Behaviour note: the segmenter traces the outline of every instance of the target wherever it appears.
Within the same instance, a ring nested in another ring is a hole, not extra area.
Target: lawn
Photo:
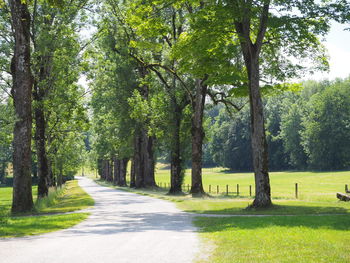
[[[200,234],[204,242],[204,246],[212,252],[207,262],[216,263],[270,262],[303,262],[307,263],[314,262],[340,262],[338,263],[350,262],[350,218],[346,215],[338,215],[336,216],[288,216],[252,217],[218,218],[197,218],[194,223],[200,230]]]
[[[39,234],[58,230],[70,227],[78,223],[87,218],[88,213],[62,214],[53,214],[58,213],[70,212],[83,209],[93,205],[94,203],[93,199],[82,189],[78,186],[77,181],[68,181],[63,188],[57,191],[50,189],[50,193],[48,197],[35,203],[35,209],[31,215],[9,217],[12,195],[12,187],[0,187],[0,212],[2,216],[0,218],[0,237],[7,237],[31,235]],[[36,187],[33,187],[33,198],[36,198]]]
[[[266,210],[245,209],[254,199],[249,193],[249,185],[254,186],[254,178],[252,173],[231,173],[221,168],[203,169],[203,181],[206,192],[211,184],[211,197],[201,198],[193,198],[189,195],[181,196],[168,196],[164,186],[169,184],[170,171],[158,166],[156,172],[156,182],[164,188],[148,190],[123,188],[125,190],[172,201],[182,210],[199,214],[194,223],[198,227],[203,245],[201,253],[209,254],[208,263],[253,262],[350,262],[350,203],[341,202],[336,199],[336,192],[344,192],[345,184],[350,184],[350,171],[340,172],[270,172],[272,195],[274,206]],[[212,214],[243,215],[236,217],[201,217],[200,214]],[[184,184],[184,191],[190,183],[190,171],[187,169]],[[298,199],[295,198],[295,183],[298,183]],[[244,215],[270,215],[261,217],[251,217]],[[226,185],[229,185],[230,194],[226,196]],[[240,192],[238,196],[235,184],[239,184]],[[219,184],[219,194],[215,193]],[[203,262],[202,258],[199,262]]]
[[[156,174],[156,182],[163,188],[149,190],[141,189],[136,190],[137,193],[148,195],[176,202],[177,206],[184,211],[198,213],[223,214],[240,214],[247,215],[251,214],[286,215],[330,214],[345,214],[350,213],[350,203],[341,202],[336,199],[336,192],[344,192],[345,184],[350,184],[350,171],[338,172],[270,172],[271,181],[272,195],[274,206],[267,210],[247,210],[246,207],[252,203],[254,196],[249,196],[249,187],[251,184],[254,190],[254,177],[252,173],[231,173],[221,168],[203,168],[203,184],[208,193],[209,184],[212,190],[209,197],[205,198],[193,198],[189,195],[183,196],[166,196],[167,190],[164,186],[169,184],[170,176],[170,171],[161,165],[157,165]],[[186,174],[183,188],[187,192],[187,187],[190,183],[190,170],[186,170]],[[230,192],[228,196],[226,194],[226,185],[229,185],[229,189],[236,191],[236,184],[240,185],[240,192],[238,196],[236,192]],[[298,199],[295,198],[295,182],[299,183]],[[225,192],[216,193],[217,186]],[[136,191],[132,189],[124,188],[129,191]]]
[[[350,171],[332,172],[296,172],[286,171],[284,172],[270,172],[271,192],[273,199],[295,199],[295,183],[298,183],[298,199],[306,201],[334,201],[336,192],[344,192],[345,184],[350,185]],[[249,190],[249,186],[252,186],[252,195],[254,195],[254,178],[253,173],[234,173],[222,168],[205,168],[203,171],[203,183],[205,191],[209,192],[209,184],[211,187],[211,195],[216,195],[218,185],[220,195],[226,195],[226,185],[229,185],[229,191],[231,196],[237,196],[237,184],[239,184],[239,197],[245,198],[250,197]],[[156,179],[157,183],[162,185],[169,184],[170,180],[170,171],[161,166],[157,166],[156,175]],[[187,186],[191,184],[191,179],[190,170],[187,168],[184,183],[184,190],[187,190]]]

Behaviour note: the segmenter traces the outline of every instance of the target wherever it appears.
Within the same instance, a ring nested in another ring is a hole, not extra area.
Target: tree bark
[[[46,151],[46,140],[45,133],[46,125],[43,108],[41,107],[36,107],[35,112],[36,133],[35,135],[37,155],[38,165],[38,197],[40,198],[44,197],[48,195],[49,176],[49,172],[48,161]]]
[[[154,160],[154,148],[153,150],[154,138],[150,136],[149,137],[146,129],[142,128],[140,132],[135,136],[134,147],[134,159],[135,185],[136,188],[141,188],[154,187],[156,186],[154,172],[155,161]]]
[[[130,180],[130,188],[134,188],[136,184],[135,171],[135,160],[133,157],[131,164]]]
[[[120,164],[120,168],[119,173],[120,171],[119,180],[120,178],[118,185],[119,186],[123,187],[127,186],[126,179],[127,167],[129,160],[129,158],[124,158],[119,162]]]
[[[109,182],[113,182],[113,162],[109,161],[111,160],[106,160],[107,166],[107,181]]]
[[[172,142],[171,159],[171,186],[169,190],[168,194],[173,195],[183,194],[182,189],[182,185],[184,174],[182,166],[181,153],[181,148],[180,133],[182,114],[182,110],[178,105],[174,105],[174,125]]]
[[[346,202],[350,201],[350,196],[345,194],[339,193],[336,194],[336,195],[339,200],[342,201],[346,201]]]
[[[139,133],[135,135],[134,148],[134,163],[135,183],[135,188],[143,188],[144,186],[144,162],[142,152],[142,136],[140,132],[137,132]]]
[[[202,182],[202,149],[203,141],[205,134],[203,128],[203,120],[205,99],[207,90],[207,85],[203,84],[205,80],[199,79],[196,82],[196,93],[195,100],[193,103],[192,130],[191,128],[192,140],[192,174],[191,172],[192,181],[190,193],[191,193],[193,197],[199,197],[205,195]]]
[[[108,180],[108,161],[104,159],[103,161],[102,159],[102,171],[101,178],[106,181]]]
[[[118,185],[120,180],[120,160],[118,160],[115,156],[113,159],[114,164],[114,168],[113,170],[114,174],[113,179],[113,183],[114,185]]]
[[[63,181],[63,166],[64,165],[60,164],[59,169],[59,173],[57,181],[57,185],[58,187],[62,187]]]
[[[20,0],[9,0],[15,43],[14,54],[11,65],[11,70],[13,81],[12,93],[14,102],[16,117],[14,131],[13,148],[14,146],[13,161],[14,180],[13,193],[12,212],[14,213],[31,211],[33,207],[33,203],[31,183],[31,131],[32,127],[31,104],[31,96],[33,80],[30,68],[30,16],[27,4],[22,4]]]
[[[155,172],[154,149],[154,144],[155,138],[152,136],[148,136],[148,132],[145,130],[143,130],[143,137],[142,153],[143,157],[142,157],[144,169],[144,187],[156,187],[154,170]]]
[[[253,163],[255,178],[255,198],[252,207],[268,207],[272,205],[268,168],[268,151],[265,132],[264,122],[263,107],[259,85],[259,66],[256,58],[256,60],[251,64],[249,83],[251,120],[251,139]]]
[[[103,175],[104,177],[104,164],[102,159],[97,159],[97,167],[98,173],[101,179],[104,180]]]

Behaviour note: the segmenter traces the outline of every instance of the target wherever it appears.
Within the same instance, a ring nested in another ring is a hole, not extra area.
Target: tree
[[[267,207],[271,205],[271,195],[268,171],[268,157],[264,123],[263,105],[261,97],[261,90],[260,83],[268,83],[264,88],[272,88],[278,83],[294,76],[298,76],[305,68],[298,62],[306,57],[314,63],[312,66],[317,69],[326,69],[327,61],[317,36],[327,33],[330,14],[334,15],[341,10],[336,1],[332,3],[320,4],[310,1],[281,1],[273,2],[269,0],[261,1],[226,1],[227,7],[231,12],[234,28],[236,32],[236,39],[240,46],[245,65],[249,94],[251,113],[252,149],[255,178],[256,197],[252,205],[254,207]],[[291,57],[295,58],[297,62],[292,61]],[[298,14],[291,10],[298,10]]]
[[[307,110],[302,122],[303,129],[302,132],[302,143],[309,158],[309,163],[312,168],[318,170],[331,170],[348,169],[350,166],[349,158],[350,136],[349,124],[350,104],[349,79],[342,81],[336,81],[321,92],[312,96],[308,105]]]
[[[82,0],[64,4],[61,8],[54,8],[48,3],[35,1],[33,8],[33,20],[31,29],[31,33],[34,49],[33,63],[34,83],[33,95],[34,105],[35,133],[36,150],[38,163],[38,198],[47,196],[48,192],[48,187],[52,184],[49,177],[51,169],[47,154],[47,120],[50,110],[47,106],[47,99],[56,99],[49,95],[52,90],[57,89],[57,85],[62,77],[67,74],[68,65],[77,64],[80,46],[76,45],[77,39],[76,33],[80,26],[75,20],[78,15],[81,14],[81,8],[85,6],[87,2],[86,0]],[[80,68],[70,67],[70,75],[74,75],[74,72]],[[75,80],[66,76],[66,85],[70,86],[69,80],[73,81]]]
[[[31,211],[33,207],[32,191],[31,184],[31,137],[32,111],[31,107],[32,103],[31,98],[33,79],[30,67],[31,63],[30,42],[30,24],[31,18],[28,9],[28,4],[20,0],[9,0],[15,43],[14,52],[11,65],[11,70],[13,81],[13,86],[11,92],[13,97],[15,109],[16,119],[14,130],[14,138],[13,142],[14,148],[13,159],[14,181],[13,193],[12,212],[14,213]]]
[[[291,94],[290,96],[284,99],[284,108],[281,114],[281,131],[280,136],[283,142],[284,153],[288,155],[289,163],[293,168],[298,169],[305,169],[307,166],[307,156],[304,150],[302,143],[302,137],[301,135],[303,130],[302,121],[303,116],[304,117],[305,113],[304,113],[307,102],[300,97],[300,95],[295,95]]]

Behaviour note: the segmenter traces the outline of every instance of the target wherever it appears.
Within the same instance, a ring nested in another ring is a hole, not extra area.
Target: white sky
[[[350,25],[344,25],[333,22],[332,26],[329,34],[327,35],[325,45],[328,51],[329,57],[330,69],[329,73],[325,72],[320,72],[313,75],[305,77],[304,79],[309,79],[318,80],[327,79],[332,80],[336,78],[345,78],[350,76],[350,31],[344,30],[346,28],[350,28]]]

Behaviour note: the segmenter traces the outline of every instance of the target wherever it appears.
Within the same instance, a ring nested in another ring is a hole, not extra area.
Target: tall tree
[[[31,147],[32,111],[31,107],[32,103],[31,98],[33,79],[30,67],[31,63],[30,42],[30,24],[31,18],[28,9],[28,4],[20,0],[9,0],[11,11],[12,24],[15,42],[14,52],[11,65],[11,70],[13,81],[13,86],[11,91],[14,101],[16,120],[14,130],[14,138],[13,143],[14,147],[13,160],[14,182],[13,193],[12,212],[16,213],[21,212],[26,212],[32,210],[33,204],[31,182]]]
[[[320,35],[327,33],[329,26],[329,18],[342,11],[342,4],[338,5],[338,1],[330,1],[324,4],[320,4],[315,1],[272,1],[268,0],[254,1],[241,1],[225,1],[227,8],[231,13],[233,26],[236,32],[236,39],[241,48],[242,55],[244,59],[251,111],[252,150],[255,179],[256,196],[252,205],[254,207],[267,207],[271,205],[271,194],[268,170],[268,157],[264,121],[263,106],[261,96],[261,83],[266,83],[263,88],[269,89],[279,87],[281,82],[302,74],[307,68],[299,62],[306,58],[310,61],[311,69],[327,69],[328,63],[322,45],[318,39]]]
[[[78,42],[76,34],[80,27],[79,23],[75,21],[77,16],[82,14],[81,9],[87,4],[88,0],[81,0],[67,3],[60,8],[52,8],[52,5],[48,3],[35,1],[33,8],[33,18],[31,30],[31,34],[34,48],[33,64],[34,84],[33,94],[34,104],[35,132],[36,151],[38,164],[38,198],[48,195],[48,187],[52,184],[49,177],[51,169],[47,154],[47,120],[49,110],[47,104],[47,99],[55,99],[53,95],[49,96],[51,91],[56,89],[61,77],[66,74],[68,65],[77,64],[79,52],[76,42]],[[80,68],[74,69],[71,66],[70,76]],[[69,81],[73,78],[66,78],[66,84],[69,88]],[[67,45],[72,48],[67,50]]]

